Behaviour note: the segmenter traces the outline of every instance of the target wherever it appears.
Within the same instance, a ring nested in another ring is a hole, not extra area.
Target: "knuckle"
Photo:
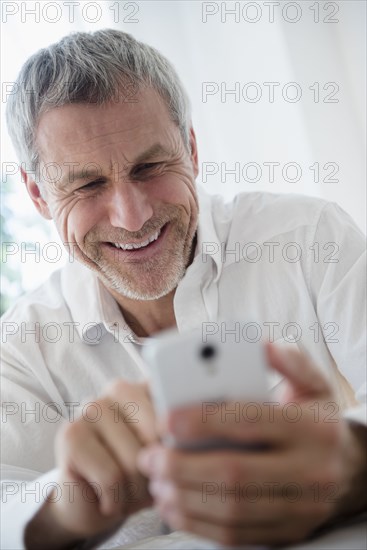
[[[231,456],[230,458],[226,458],[223,462],[223,466],[224,470],[223,475],[223,480],[226,485],[233,486],[237,483],[240,483],[244,478],[244,474],[242,466],[240,460],[237,456]]]
[[[101,471],[100,475],[100,479],[101,485],[105,488],[110,488],[123,480],[123,476],[122,473],[117,466],[110,465],[107,471],[105,470]]]
[[[107,398],[116,399],[120,399],[126,395],[130,395],[135,385],[123,379],[117,379],[107,388],[106,395]]]
[[[65,424],[60,430],[58,435],[58,439],[59,443],[64,444],[68,446],[72,446],[80,441],[84,434],[85,428],[82,420],[77,420],[76,422],[70,423]]]
[[[99,400],[95,402],[96,406],[100,411],[100,416],[103,417],[109,416],[113,416],[113,412],[111,408],[112,402],[110,398],[106,396],[99,399]]]

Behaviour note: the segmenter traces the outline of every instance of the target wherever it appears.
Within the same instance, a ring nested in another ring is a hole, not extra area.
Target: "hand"
[[[150,488],[162,517],[174,529],[183,529],[226,545],[257,544],[277,545],[297,542],[342,511],[345,501],[349,498],[356,473],[361,471],[364,461],[363,454],[347,422],[340,418],[333,388],[306,356],[291,350],[282,350],[269,344],[267,350],[269,364],[286,378],[288,386],[281,402],[270,404],[223,403],[216,408],[211,406],[210,415],[203,405],[172,411],[161,430],[173,434],[180,444],[218,440],[234,445],[258,444],[267,450],[225,450],[191,451],[165,448],[156,444],[142,451],[139,456],[140,470],[150,477]]]
[[[131,514],[151,504],[152,500],[147,490],[147,481],[136,468],[137,454],[143,446],[157,441],[154,411],[145,385],[118,381],[113,384],[103,397],[93,403],[93,410],[90,414],[91,421],[86,414],[72,423],[65,424],[58,434],[55,451],[58,465],[61,473],[59,484],[61,498],[53,502],[52,495],[28,529],[27,537],[29,548],[63,548],[70,542],[106,532],[118,526]],[[46,538],[44,547],[40,537]],[[92,416],[99,419],[94,422]]]

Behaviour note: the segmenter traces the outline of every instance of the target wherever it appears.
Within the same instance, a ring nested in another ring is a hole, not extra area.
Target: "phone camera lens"
[[[201,357],[206,360],[212,359],[215,356],[216,352],[215,348],[214,347],[210,345],[207,345],[201,348]]]

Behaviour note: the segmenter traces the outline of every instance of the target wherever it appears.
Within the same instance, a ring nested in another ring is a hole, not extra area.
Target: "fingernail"
[[[153,497],[157,497],[160,492],[161,486],[161,482],[157,480],[153,479],[155,480],[150,481],[148,487],[148,489],[150,493]]]
[[[165,498],[169,495],[172,490],[172,487],[170,483],[162,481],[157,479],[154,479],[149,482],[149,492],[156,498],[161,498],[159,499]]]

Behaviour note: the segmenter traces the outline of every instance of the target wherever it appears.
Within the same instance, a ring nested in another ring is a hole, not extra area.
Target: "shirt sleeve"
[[[314,236],[314,240],[309,249],[310,271],[310,289],[325,340],[339,370],[349,383],[354,391],[357,405],[344,411],[344,417],[367,425],[366,412],[366,282],[366,238],[356,225],[350,216],[335,203],[327,203],[323,209]]]
[[[54,447],[55,438],[60,425],[66,421],[72,420],[60,395],[51,380],[38,347],[30,345],[23,345],[18,341],[16,345],[12,342],[2,346],[1,377],[2,412],[1,453],[1,516],[2,522],[0,547],[9,550],[19,550],[25,548],[24,537],[26,528],[30,520],[34,517],[54,490],[53,499],[61,498],[61,491],[72,491],[72,487],[59,484],[59,470],[55,468]],[[114,531],[90,538],[74,548],[80,550],[86,550],[95,546],[110,536]],[[37,364],[37,373],[28,364],[33,361]],[[23,353],[28,355],[27,360]]]
[[[24,548],[23,536],[26,525],[43,504],[57,481],[54,457],[54,440],[60,424],[64,422],[63,411],[54,392],[47,392],[47,380],[45,387],[28,366],[24,353],[28,353],[28,361],[32,363],[32,358],[40,365],[42,360],[34,346],[25,344],[15,338],[14,341],[5,341],[1,347],[1,405],[2,409],[1,486],[2,523],[1,536],[1,548],[16,549]],[[3,333],[3,343],[6,332],[6,320],[2,322]]]
[[[2,464],[1,469],[1,515],[2,519],[1,540],[1,548],[12,550],[18,550],[24,548],[24,531],[28,523],[35,515],[44,502],[50,492],[57,487],[58,471],[54,469],[42,475],[38,472],[23,468],[17,468]]]

